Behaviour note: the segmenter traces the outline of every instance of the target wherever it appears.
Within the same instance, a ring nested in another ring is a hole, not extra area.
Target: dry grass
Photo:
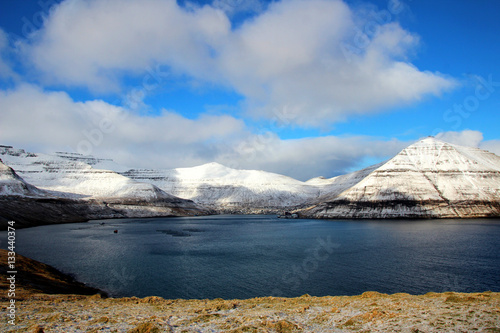
[[[16,325],[12,326],[5,319],[0,322],[0,332],[44,333],[111,332],[147,333],[160,332],[231,332],[235,333],[252,332],[402,332],[414,333],[421,332],[500,332],[500,293],[487,292],[481,293],[429,293],[417,296],[402,293],[390,295],[373,292],[366,292],[359,296],[313,297],[306,295],[296,298],[267,297],[244,300],[166,300],[160,297],[103,298],[98,294],[92,296],[78,295],[50,294],[62,288],[63,292],[87,290],[81,285],[49,267],[22,257],[18,264],[25,277],[16,287]],[[4,309],[9,305],[4,292],[0,302]]]
[[[0,332],[33,332],[37,329],[46,332],[163,332],[341,332],[468,332],[473,331],[500,332],[500,293],[431,293],[419,296],[404,294],[389,295],[370,292],[358,296],[281,298],[271,297],[242,300],[166,300],[159,297],[114,299],[94,296],[50,295],[36,294],[30,299],[22,302],[18,309],[18,320],[15,326],[7,325],[5,321],[0,324]],[[8,304],[3,300],[3,307]]]

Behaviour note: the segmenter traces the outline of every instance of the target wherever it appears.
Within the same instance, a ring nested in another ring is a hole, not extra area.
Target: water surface
[[[500,219],[399,221],[281,220],[271,216],[227,216],[110,220],[37,227],[17,231],[17,253],[52,265],[90,285],[107,291],[114,296],[161,296],[165,298],[245,298],[265,296],[299,296],[307,293],[314,296],[337,295],[353,295],[369,291],[388,293],[405,292],[418,295],[428,292],[457,291],[461,292],[500,291]],[[1,232],[2,247],[6,248],[7,233]]]

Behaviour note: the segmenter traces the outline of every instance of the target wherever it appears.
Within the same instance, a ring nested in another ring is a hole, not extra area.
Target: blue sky
[[[333,177],[388,158],[418,139],[433,135],[450,142],[483,148],[499,154],[500,67],[497,62],[500,51],[500,2],[493,0],[470,1],[390,0],[365,1],[351,0],[285,0],[272,2],[255,0],[220,0],[195,2],[163,0],[113,0],[29,1],[0,2],[0,143],[46,153],[63,150],[111,158],[130,167],[168,168],[193,166],[214,161],[236,168],[265,170],[280,173],[304,180],[317,176]]]

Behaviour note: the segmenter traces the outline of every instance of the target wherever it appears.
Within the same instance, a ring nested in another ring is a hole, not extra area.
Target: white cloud
[[[483,140],[483,133],[479,131],[473,130],[464,130],[459,132],[457,131],[453,131],[443,132],[436,135],[436,138],[442,140],[446,142],[453,143],[459,145],[478,148],[482,149],[487,150],[500,156],[500,140]]]
[[[481,149],[484,149],[489,151],[499,156],[500,156],[500,140],[487,140],[489,141],[484,141],[480,146]]]
[[[45,75],[45,80],[72,85],[82,85],[94,90],[111,91],[118,89],[120,75],[124,72],[142,73],[151,63],[164,63],[183,73],[202,78],[211,71],[211,51],[228,32],[230,24],[226,16],[219,10],[206,6],[190,12],[180,8],[174,0],[132,0],[126,1],[116,0],[104,1],[92,0],[88,1],[72,0],[61,3],[51,14],[43,28],[33,36],[31,45],[24,45],[24,50],[28,53],[35,64]]]
[[[142,75],[147,66],[160,63],[171,67],[174,72],[188,75],[196,79],[230,86],[245,96],[249,112],[254,115],[277,119],[286,107],[289,111],[285,122],[305,126],[317,126],[337,121],[350,115],[370,113],[399,105],[418,101],[428,95],[437,95],[455,86],[455,81],[438,74],[419,70],[406,59],[418,44],[418,37],[401,28],[397,23],[383,22],[373,26],[369,13],[356,13],[340,0],[285,0],[271,4],[262,12],[236,29],[232,29],[226,12],[218,8],[233,2],[224,0],[217,0],[210,6],[187,8],[179,7],[175,0],[118,0],[98,1],[68,0],[59,5],[52,13],[45,25],[23,49],[48,82],[88,87],[96,91],[119,91],[121,75],[130,74]],[[370,25],[372,31],[371,35],[363,35],[362,46],[357,31]],[[345,52],[346,47],[351,50],[355,48],[357,52]]]
[[[332,136],[291,140],[283,140],[271,132],[253,133],[239,120],[229,116],[204,115],[196,119],[188,119],[174,112],[164,110],[160,116],[148,117],[133,115],[127,110],[99,100],[75,102],[65,92],[49,92],[32,85],[23,85],[13,90],[0,91],[0,143],[39,152],[72,151],[112,159],[126,166],[148,168],[169,168],[193,166],[216,161],[232,167],[246,169],[260,169],[284,174],[304,180],[321,175],[331,177],[360,167],[366,157],[385,158],[396,153],[407,144],[396,140],[387,142],[367,137],[336,137]]]
[[[464,146],[474,147],[478,148],[483,140],[483,135],[481,132],[472,130],[464,130],[459,132],[455,131],[442,132],[436,135],[435,137],[440,140],[451,143]]]
[[[9,144],[42,152],[69,151],[114,158],[121,163],[144,167],[172,167],[195,163],[205,163],[214,156],[203,156],[204,148],[222,140],[228,140],[241,136],[244,130],[243,122],[230,116],[217,116],[205,115],[194,120],[185,118],[178,114],[164,110],[160,116],[150,117],[141,117],[133,114],[124,109],[99,100],[83,102],[74,102],[65,92],[47,92],[30,85],[24,85],[14,90],[0,91],[0,141],[4,144]]]
[[[238,168],[260,169],[290,176],[303,181],[317,176],[331,177],[360,169],[372,164],[376,161],[382,161],[391,157],[407,146],[409,143],[396,140],[382,140],[370,137],[357,136],[343,137],[329,136],[287,140],[282,140],[274,134],[269,132],[258,135],[252,135],[244,140],[236,142],[219,157],[219,162]],[[366,165],[367,158],[372,162]]]
[[[325,122],[333,122],[352,114],[368,113],[401,104],[415,102],[430,94],[438,94],[452,87],[454,82],[434,73],[420,71],[412,65],[399,59],[416,44],[418,39],[394,23],[379,26],[376,33],[360,54],[344,54],[341,47],[347,43],[355,45],[355,39],[352,35],[355,25],[352,11],[341,1],[312,0],[308,1],[293,0],[272,5],[269,10],[234,33],[234,42],[230,43],[221,56],[223,67],[234,86],[248,98],[254,114],[273,118],[286,107],[294,112],[289,115],[288,122],[317,127]]]
[[[9,45],[8,37],[6,33],[0,28],[0,79],[17,78],[17,74],[13,71],[9,63],[6,58],[8,53],[12,52]]]

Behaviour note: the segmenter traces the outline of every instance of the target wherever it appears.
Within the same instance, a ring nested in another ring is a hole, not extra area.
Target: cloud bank
[[[405,30],[392,19],[395,15],[386,10],[386,17],[379,18],[376,11],[354,11],[340,0],[285,0],[272,3],[253,18],[236,27],[232,27],[227,8],[233,8],[229,2],[214,1],[213,5],[182,7],[173,0],[87,0],[69,0],[62,3],[53,11],[42,29],[33,34],[28,42],[22,46],[23,52],[41,74],[45,83],[82,87],[101,93],[120,92],[123,76],[143,74],[145,68],[154,64],[169,66],[174,73],[185,75],[199,81],[229,87],[245,97],[247,110],[251,115],[268,119],[281,119],[287,124],[316,127],[344,119],[351,114],[365,114],[421,100],[428,95],[438,95],[454,87],[455,81],[440,74],[419,70],[406,59],[418,46],[418,37]]]
[[[483,135],[480,131],[470,130],[464,130],[462,131],[454,131],[442,132],[436,135],[436,138],[447,142],[452,143],[459,145],[478,148],[490,151],[500,156],[500,140],[483,140]]]
[[[270,126],[257,132],[244,123],[247,116],[262,118],[283,127],[323,127],[355,115],[371,114],[400,105],[417,102],[431,95],[438,95],[454,87],[456,81],[439,73],[423,71],[413,66],[408,57],[419,47],[419,38],[398,25],[394,9],[378,12],[370,7],[354,10],[341,0],[283,0],[264,5],[257,1],[250,1],[242,8],[240,0],[216,0],[206,5],[180,5],[174,0],[66,0],[53,8],[41,29],[34,31],[25,41],[17,42],[15,50],[31,75],[25,84],[1,54],[12,51],[5,34],[0,28],[0,72],[3,77],[18,77],[10,89],[0,90],[0,142],[39,152],[71,151],[111,158],[130,167],[169,168],[192,166],[214,161],[237,168],[260,169],[288,175],[303,180],[318,176],[332,177],[392,156],[411,142],[360,136],[326,136],[286,140],[279,137]],[[182,110],[157,109],[154,114],[139,115],[134,105],[147,108],[145,96],[134,98],[136,91],[128,85],[151,74],[150,68],[167,68],[169,73],[183,77],[199,85],[217,86],[235,91],[244,98],[242,106],[245,112],[221,115],[202,113],[194,119],[181,115]],[[68,93],[56,89],[88,89],[95,97],[85,101],[77,101]],[[230,18],[243,12],[253,12],[253,17],[235,26]],[[109,96],[120,97],[121,106],[106,101]]]
[[[215,161],[231,167],[243,169],[259,169],[284,174],[302,180],[320,176],[330,177],[352,171],[391,157],[413,142],[383,139],[366,136],[330,136],[285,140],[278,137],[271,129],[263,129],[258,133],[252,132],[242,120],[228,115],[203,115],[196,119],[188,119],[173,111],[165,110],[159,115],[146,117],[137,115],[122,107],[115,106],[101,100],[81,102],[74,101],[67,93],[46,91],[36,86],[25,84],[13,89],[0,92],[0,104],[2,108],[0,115],[0,143],[7,144],[37,152],[71,151],[114,159],[117,163],[136,168],[171,168],[192,166]],[[494,140],[484,141],[482,133],[478,131],[467,130],[460,132],[444,132],[437,135],[438,139],[462,145],[482,148],[500,154],[500,143]]]
[[[195,119],[188,119],[177,113],[165,110],[157,117],[143,117],[136,115],[123,108],[112,105],[100,100],[77,102],[64,92],[47,92],[36,86],[25,84],[15,89],[0,92],[0,104],[3,110],[0,116],[0,142],[37,152],[71,151],[114,159],[118,163],[137,168],[172,168],[198,165],[214,161],[236,168],[259,169],[285,174],[303,180],[322,175],[329,177],[343,173],[360,166],[366,157],[386,158],[403,148],[407,144],[394,140],[388,142],[367,137],[340,137],[330,136],[289,140],[280,139],[276,134],[265,130],[258,134],[252,133],[242,120],[226,115],[205,115]]]

